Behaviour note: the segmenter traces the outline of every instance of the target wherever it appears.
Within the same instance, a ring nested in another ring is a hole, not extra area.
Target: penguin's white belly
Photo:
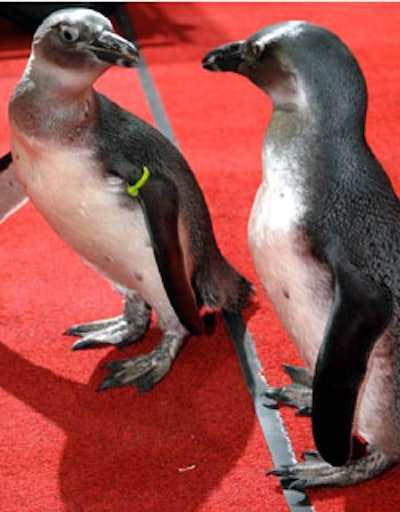
[[[314,259],[311,253],[308,241],[298,227],[298,222],[305,211],[300,198],[295,195],[290,188],[283,186],[268,187],[264,182],[258,190],[249,221],[249,242],[257,272],[278,315],[299,353],[312,371],[314,368],[319,348],[322,342],[325,328],[332,301],[332,288],[330,275],[328,269]]]
[[[58,234],[86,260],[113,282],[127,288],[137,290],[146,301],[158,310],[171,309],[157,266],[142,210],[137,202],[129,209],[121,205],[124,184],[117,178],[106,178],[96,166],[96,162],[91,151],[48,147],[37,143],[29,145],[21,136],[14,136],[12,140],[12,149],[16,165],[16,172],[25,189],[28,196]]]
[[[258,274],[279,317],[299,353],[310,369],[314,371],[317,355],[322,342],[333,296],[331,279],[328,270],[314,259],[304,234],[297,228],[299,219],[305,213],[300,198],[283,186],[269,187],[263,183],[257,193],[249,221],[249,243]],[[393,422],[393,412],[391,404],[393,385],[393,344],[388,338],[382,337],[376,344],[369,362],[369,369],[359,395],[355,423],[356,430],[370,443],[384,451],[388,456],[400,459],[399,446],[400,438],[397,427]]]

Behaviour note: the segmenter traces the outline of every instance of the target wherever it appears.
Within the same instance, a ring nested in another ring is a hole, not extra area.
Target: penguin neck
[[[101,65],[92,67],[81,65],[78,60],[75,67],[59,65],[53,60],[46,58],[41,52],[33,50],[30,56],[24,72],[24,77],[29,78],[39,85],[47,85],[47,88],[65,95],[74,95],[78,94],[91,86],[100,75],[108,68]]]
[[[296,148],[303,146],[307,137],[306,133],[310,118],[306,108],[301,108],[296,102],[279,102],[277,106],[274,102],[272,118],[269,124],[264,142],[263,159],[264,179],[269,180],[267,174],[276,172],[285,174],[292,173],[298,174],[299,170],[290,163],[292,156],[288,157],[288,155],[297,154]],[[283,165],[284,159],[288,159],[287,163]]]
[[[297,78],[294,74],[284,73],[280,69],[280,73],[276,73],[271,77],[269,77],[268,83],[264,84],[263,83],[259,84],[255,83],[271,98],[275,112],[299,113],[308,111],[308,99],[304,93],[303,89],[299,83]]]
[[[23,76],[16,89],[10,101],[10,115],[13,122],[28,135],[41,136],[52,138],[64,138],[65,134],[75,130],[81,131],[94,119],[96,109],[95,92],[92,86],[94,80],[93,71],[75,73],[71,70],[64,70],[44,61],[37,62],[33,54],[29,60]]]
[[[273,103],[274,115],[281,122],[292,124],[295,120],[317,126],[317,130],[321,136],[325,134],[328,138],[356,138],[360,140],[364,138],[367,97],[365,83],[361,74],[356,67],[352,67],[349,72],[346,68],[336,75],[329,75],[325,72],[314,73],[311,78],[307,73],[307,69],[302,69],[286,66],[286,71],[269,78],[268,84],[258,84],[270,97]],[[284,121],[286,112],[289,120]]]
[[[283,101],[274,102],[272,118],[269,124],[264,143],[263,156],[263,180],[268,183],[276,180],[280,183],[292,184],[299,194],[306,193],[310,190],[310,183],[314,184],[315,189],[325,190],[328,183],[334,180],[330,166],[325,166],[324,162],[340,147],[346,155],[355,153],[365,145],[364,132],[359,120],[352,119],[346,123],[347,115],[346,111],[340,117],[332,105],[332,112],[324,110],[322,105],[310,102],[313,98],[303,95],[300,101]],[[331,175],[327,177],[328,168]],[[311,151],[314,158],[309,157]],[[341,158],[340,153],[336,158]]]
[[[273,89],[274,91],[269,90],[268,93],[272,100],[273,104],[273,111],[271,120],[268,129],[266,143],[275,147],[285,147],[298,140],[298,138],[303,136],[307,126],[311,128],[314,123],[313,115],[310,110],[306,96],[299,91],[292,88],[290,90],[281,87]]]
[[[356,107],[357,98],[351,103],[351,92],[337,96],[311,93],[307,89],[289,90],[280,87],[268,92],[273,102],[273,113],[271,123],[274,127],[274,132],[279,133],[279,140],[284,141],[300,131],[311,133],[319,140],[355,140],[360,141],[364,140],[366,109],[360,101]]]

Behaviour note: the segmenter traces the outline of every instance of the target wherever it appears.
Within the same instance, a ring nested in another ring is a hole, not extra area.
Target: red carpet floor
[[[103,363],[151,349],[160,333],[154,328],[143,342],[122,352],[112,349],[71,352],[71,339],[61,336],[66,327],[77,322],[119,314],[121,298],[58,239],[29,203],[0,226],[0,510],[15,512],[127,512],[160,511],[172,512],[259,511],[283,512],[289,510],[276,479],[263,476],[272,463],[225,326],[219,319],[215,336],[190,339],[177,360],[170,375],[154,390],[141,398],[133,388],[100,393],[94,391],[104,375]],[[370,102],[367,127],[369,141],[400,193],[400,158],[399,27],[400,4],[191,3],[173,4],[138,3],[128,7],[143,53],[180,146],[196,174],[207,198],[219,244],[231,261],[257,284],[257,307],[248,312],[248,324],[269,382],[274,386],[287,382],[279,366],[284,362],[301,363],[263,293],[255,274],[246,242],[247,219],[261,174],[260,148],[272,107],[264,96],[241,77],[225,74],[216,75],[202,70],[200,62],[204,53],[220,43],[245,37],[265,25],[286,19],[305,19],[325,25],[342,37],[356,54],[368,82]],[[323,489],[308,492],[316,512],[386,512],[398,510],[400,467],[375,480],[349,489]],[[8,151],[7,101],[23,69],[29,50],[29,38],[12,25],[0,22],[0,151]],[[148,121],[154,122],[135,70],[112,69],[98,83],[98,89]],[[297,456],[312,445],[309,420],[296,418],[292,410],[280,409]]]

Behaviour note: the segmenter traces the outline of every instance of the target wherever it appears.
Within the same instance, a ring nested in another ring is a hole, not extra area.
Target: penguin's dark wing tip
[[[184,257],[180,241],[178,228],[179,202],[178,192],[174,184],[165,177],[151,174],[150,178],[140,189],[138,197],[144,213],[153,244],[156,261],[169,299],[181,322],[192,334],[200,334],[204,332],[203,322],[200,316],[191,282],[186,272]]]
[[[352,455],[352,428],[358,392],[366,372],[369,356],[374,344],[387,327],[392,313],[392,301],[390,293],[383,284],[379,285],[353,265],[337,247],[332,246],[327,249],[326,255],[335,279],[334,299],[323,342],[319,354],[314,377],[312,415],[314,439],[317,447],[323,458],[332,465],[337,466],[345,464]]]
[[[0,172],[5,171],[9,166],[12,162],[12,156],[10,151],[9,153],[8,153],[0,158]]]

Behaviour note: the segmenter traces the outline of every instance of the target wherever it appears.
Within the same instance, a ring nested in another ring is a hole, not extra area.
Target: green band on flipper
[[[140,188],[142,188],[149,178],[150,177],[150,173],[149,169],[145,166],[143,166],[143,173],[142,175],[137,182],[132,185],[128,183],[126,183],[126,187],[128,194],[132,196],[133,197],[137,197],[139,192]]]

